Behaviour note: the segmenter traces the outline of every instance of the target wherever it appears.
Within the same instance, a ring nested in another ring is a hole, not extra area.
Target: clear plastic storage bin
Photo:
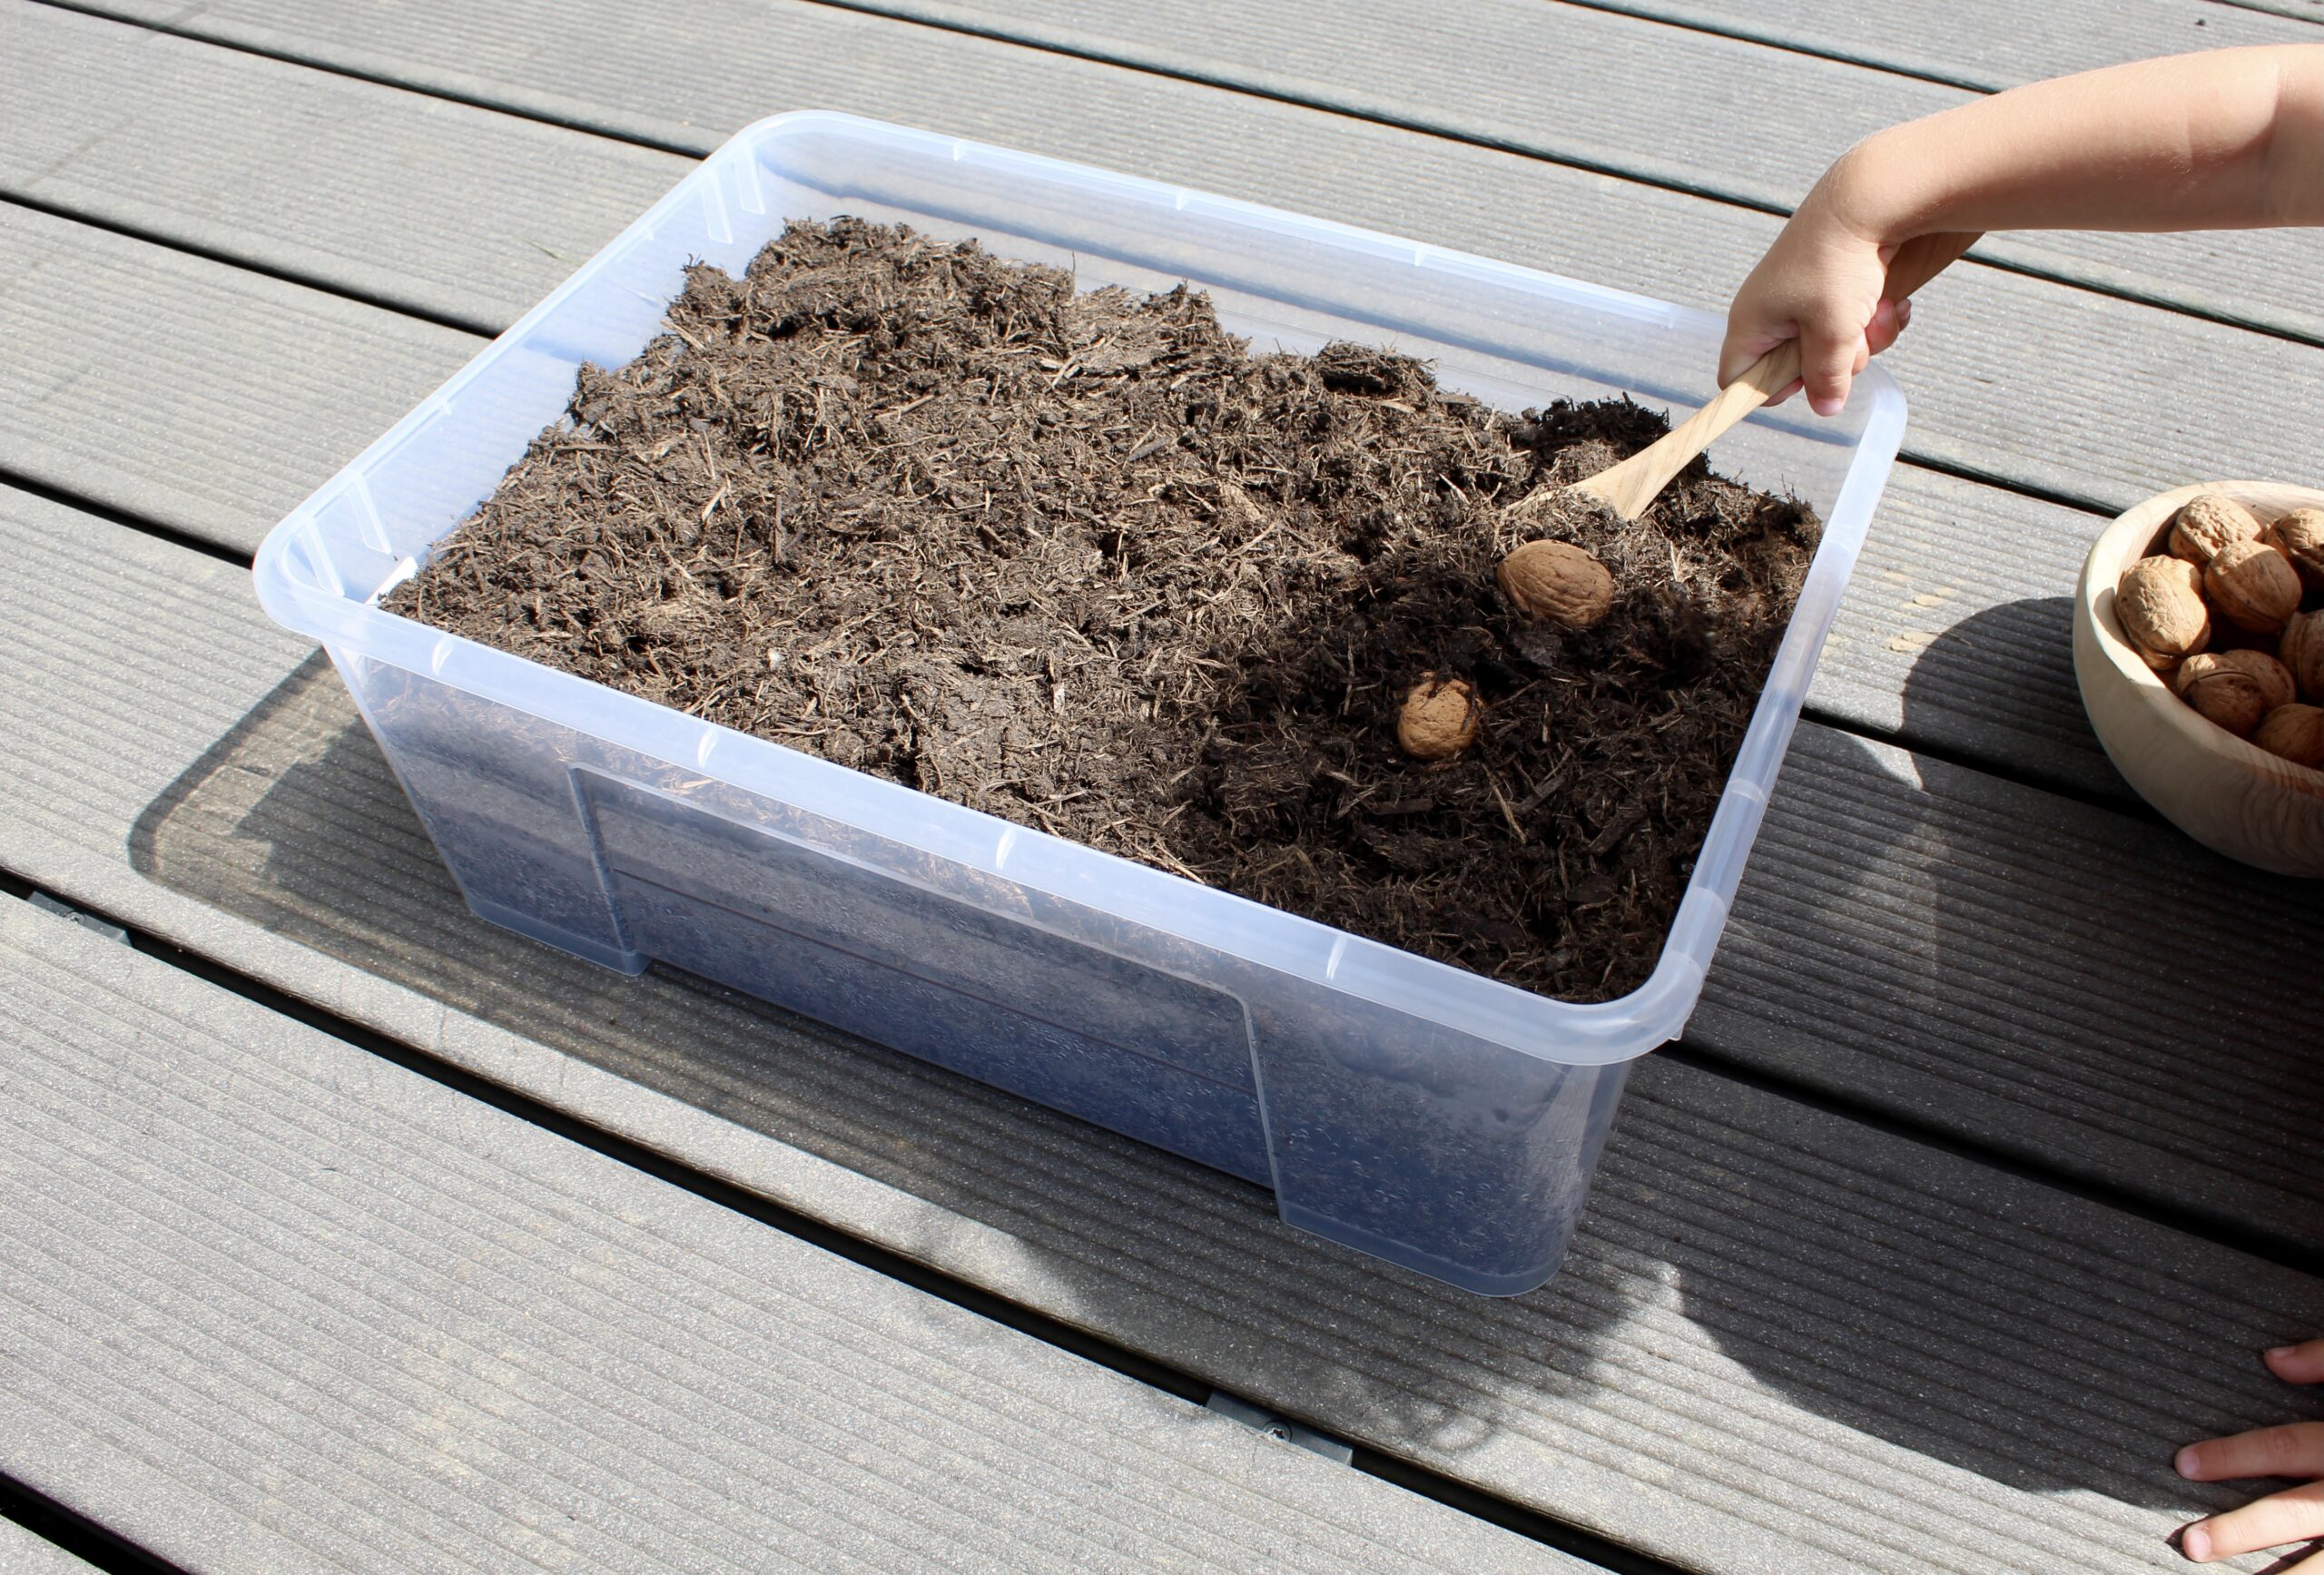
[[[377,597],[458,525],[566,403],[579,363],[622,364],[649,341],[693,258],[738,271],[787,219],[856,214],[1073,269],[1081,284],[1207,290],[1226,326],[1263,347],[1311,350],[1335,338],[1384,343],[1433,361],[1443,383],[1505,408],[1621,394],[1686,406],[1705,399],[1720,325],[1709,315],[1452,251],[1105,172],[855,118],[803,112],[744,130],[274,529],[256,560],[258,596],[279,622],[323,642],[474,911],[553,946],[630,973],[658,959],[1272,1188],[1288,1223],[1475,1292],[1514,1294],[1541,1284],[1560,1263],[1632,1058],[1679,1034],[1697,998],[1823,640],[1901,438],[1904,401],[1876,369],[1839,420],[1764,414],[1722,440],[1720,467],[1764,487],[1793,489],[1824,514],[1827,530],[1656,970],[1642,989],[1611,1004],[1567,1005],[970,811],[386,614]]]

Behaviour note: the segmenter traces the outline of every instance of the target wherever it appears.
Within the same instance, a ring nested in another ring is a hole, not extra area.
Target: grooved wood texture
[[[0,1575],[92,1575],[94,1567],[12,1521],[0,1520]]]
[[[0,1445],[9,1470],[157,1553],[193,1567],[281,1571],[550,1569],[843,1571],[1585,1570],[1577,1560],[1252,1431],[801,1242],[18,902],[0,899],[0,1230],[12,1268],[0,1301]]]
[[[1318,0],[1219,13],[1202,5],[1153,6],[1136,0],[839,0],[870,13],[990,31],[994,35],[1256,91],[1787,212],[1831,161],[1871,131],[1966,102],[1972,94],[1913,78],[1600,9],[1531,0],[1469,0],[1458,7],[1413,7],[1390,0]],[[2187,238],[2030,231],[1988,237],[1977,255],[2082,283],[2315,340],[2324,330],[2312,293],[2324,268],[2296,231]],[[2241,31],[2299,31],[2280,19],[2247,17]],[[1771,123],[1769,105],[1799,106]]]
[[[1308,0],[1254,8],[1118,0],[844,0],[860,16],[939,23],[1035,46],[1188,77],[1786,212],[1833,157],[1871,130],[1965,101],[1965,91],[1866,67],[1545,0],[1467,0],[1458,6],[1413,6],[1395,0]],[[379,14],[280,0],[222,0],[177,19],[174,6],[126,0],[117,14],[172,22],[187,31],[487,99],[596,125],[606,112],[655,124],[725,97],[716,67],[637,8],[607,0],[558,8],[558,32],[509,3],[481,11],[447,0]],[[2324,336],[2323,266],[2295,233],[2248,233],[2202,239],[2051,232],[1993,238],[1986,254],[2064,277],[2311,338]],[[789,54],[784,36],[833,28],[795,0],[772,5],[691,6],[686,37],[720,36],[734,87],[751,54]],[[921,57],[945,44],[873,25],[817,74],[879,73],[909,94]],[[1101,107],[1068,90],[1061,63],[1033,60],[1009,69],[1041,71],[1049,82],[1018,105],[1056,105],[1059,129]],[[940,112],[922,90],[904,117],[1006,116],[1009,100],[946,94]],[[1815,107],[1783,119],[1780,133],[1738,142],[1738,127],[1761,128],[1768,103]],[[760,98],[728,123],[809,102]],[[955,122],[943,129],[981,135],[977,124]]]
[[[26,0],[0,0],[0,193],[94,219],[494,333],[519,314],[684,174],[688,159],[148,31]]]
[[[2313,25],[2324,17],[2324,4],[2310,0],[2245,8],[2211,0],[2052,0],[2034,14],[2000,0],[1960,0],[1936,6],[1919,0],[1786,0],[1780,5],[1749,5],[1738,0],[1579,0],[1589,6],[1894,70],[1985,91],[2142,58],[2213,48],[2319,42]]]
[[[1825,729],[1806,727],[1794,743],[1689,1041],[2076,1173],[2314,1252],[2324,1247],[2324,1180],[2313,1162],[2313,1135],[2324,1122],[2324,1027],[2288,948],[2324,925],[2324,886],[2246,871],[2166,829]]]
[[[470,335],[38,212],[0,205],[0,468],[212,540],[251,549],[267,527],[433,389],[481,345]]]
[[[1151,175],[1718,310],[1778,228],[1769,215],[1480,147],[1059,54],[797,0],[702,0],[682,38],[629,5],[503,0],[486,9],[448,0],[413,0],[389,14],[280,0],[220,0],[185,16],[183,28],[631,136],[704,152],[742,124],[783,108],[844,109]],[[1917,297],[1915,327],[1888,359],[1914,402],[1907,450],[1965,470],[2119,509],[2191,478],[2227,474],[2299,480],[2314,467],[2313,431],[2324,411],[2324,350],[1994,269],[1955,268]],[[1703,36],[1529,0],[1493,0],[1546,18],[1585,17],[1655,35],[1602,60],[1561,33],[1558,58],[1581,84],[1555,117],[1538,108],[1535,75],[1512,86],[1530,123],[1549,123],[1630,98],[1620,121],[1688,123],[1694,100],[1734,103],[1744,90],[1786,95],[1763,57],[1823,64],[1712,39],[1746,55],[1675,74],[1663,43]],[[1388,38],[1394,70],[1436,70],[1482,12],[1470,5],[1405,10],[1395,32],[1367,35],[1349,19],[1265,7],[1202,14],[1202,40],[1300,18],[1297,33],[1349,41],[1351,74]],[[2256,270],[2283,282],[2290,309],[2323,312],[2324,260],[2299,235],[2239,234],[2161,241],[2199,278],[2226,279],[2250,247],[2292,246],[2298,253]],[[1157,37],[1180,12],[1111,0],[1076,16],[1132,15]],[[1498,71],[1538,46],[1530,35],[1492,35],[1475,68]],[[1749,166],[1786,154],[1789,134],[1754,143]],[[1455,84],[1446,103],[1492,102],[1485,86]],[[1286,59],[1315,44],[1265,32]],[[2256,279],[2235,300],[2263,299]]]
[[[2105,519],[1915,468],[1901,466],[1894,475],[1814,676],[1808,705],[1823,718],[2085,796],[2132,805],[2137,802],[2098,745],[2083,709],[2071,663],[2071,596],[2089,545]]]
[[[251,608],[232,568],[36,501],[0,493],[0,610],[30,612],[20,681],[0,688],[0,793],[25,812],[0,826],[0,864],[718,1175],[1311,1422],[1683,1563],[1725,1570],[2009,1570],[2039,1563],[2171,1568],[2164,1535],[2179,1517],[2230,1495],[2175,1481],[2167,1460],[2183,1438],[2307,1413],[2251,1361],[2253,1348],[2302,1333],[2324,1308],[2318,1282],[1690,1067],[1650,1058],[1638,1068],[1569,1268],[1540,1294],[1502,1303],[1463,1296],[1285,1229],[1259,1191],[876,1048],[838,1042],[763,1007],[679,975],[624,981],[467,919],[331,676]]]

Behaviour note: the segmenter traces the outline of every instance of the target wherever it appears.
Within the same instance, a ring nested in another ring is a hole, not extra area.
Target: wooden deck
[[[2179,1481],[2171,1452],[2192,1438],[2324,1413],[2260,1369],[2259,1347],[2324,1332],[2324,1039],[2303,942],[2324,930],[2324,888],[2252,875],[2189,845],[2130,798],[2083,723],[2065,640],[2073,575],[2106,513],[2208,476],[2314,477],[2324,416],[2324,249],[2312,235],[1996,238],[1935,284],[1893,366],[1912,424],[1693,1025],[1637,1069],[1568,1267],[1532,1296],[1473,1299],[1285,1229],[1265,1193],[675,973],[622,980],[470,919],[328,664],[257,611],[245,564],[269,526],[742,123],[787,107],[841,108],[1168,179],[1717,309],[1822,163],[1866,129],[2035,75],[2181,47],[2324,36],[2316,0],[2062,0],[2040,19],[2003,0],[1483,0],[1196,5],[1190,0],[489,0],[324,7],[295,0],[0,0],[0,1570],[2034,1570],[2175,1567],[2171,1530],[2250,1491]]]

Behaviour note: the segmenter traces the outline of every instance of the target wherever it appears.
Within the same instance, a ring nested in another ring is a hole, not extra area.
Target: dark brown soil
[[[1639,525],[1551,508],[1518,523],[1502,509],[1537,487],[1585,476],[1661,434],[1660,418],[1624,401],[1506,415],[1437,388],[1424,363],[1379,349],[1336,343],[1313,357],[1256,353],[1220,330],[1203,294],[1077,293],[1066,273],[845,219],[791,227],[737,278],[696,265],[661,335],[629,366],[582,370],[567,419],[542,434],[487,501],[387,604],[428,623],[963,803],[1516,984],[1574,1000],[1625,994],[1650,972],[1812,552],[1819,525],[1808,509],[1690,468]],[[1577,540],[1606,562],[1618,586],[1612,614],[1580,635],[1526,619],[1502,601],[1492,571],[1507,548],[1534,535]],[[1488,705],[1481,739],[1454,761],[1426,766],[1399,753],[1393,721],[1403,693],[1429,670],[1470,678]]]

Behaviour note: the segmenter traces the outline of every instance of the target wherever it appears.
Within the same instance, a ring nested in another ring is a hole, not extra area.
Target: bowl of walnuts
[[[2085,562],[2073,608],[2076,677],[2092,725],[2117,769],[2147,802],[2191,837],[2223,854],[2278,873],[2324,877],[2324,491],[2280,484],[2229,481],[2184,487],[2155,497],[2119,516],[2098,538]]]

